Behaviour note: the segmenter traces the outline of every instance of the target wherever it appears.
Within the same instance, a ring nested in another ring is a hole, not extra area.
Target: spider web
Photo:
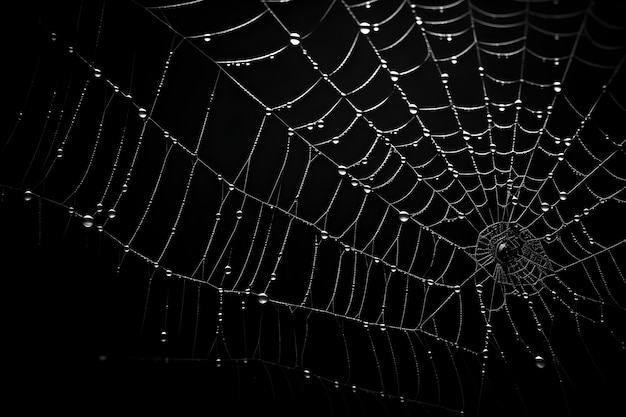
[[[618,324],[624,317],[624,148],[624,27],[614,21],[624,10],[590,2],[493,3],[462,0],[444,4],[393,1],[256,2],[228,6],[199,1],[78,4],[45,11],[27,75],[1,151],[3,191],[22,194],[21,205],[46,204],[69,215],[68,227],[110,242],[120,256],[116,271],[148,270],[141,316],[141,357],[162,356],[171,361],[201,361],[223,366],[259,362],[331,388],[457,413],[479,414],[504,380],[524,404],[524,377],[538,370],[549,373],[565,393],[573,339],[594,361],[585,341],[601,333],[609,346],[625,348]]]

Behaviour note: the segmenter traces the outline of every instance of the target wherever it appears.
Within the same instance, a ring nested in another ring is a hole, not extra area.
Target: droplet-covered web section
[[[533,398],[560,398],[553,387],[599,381],[576,375],[597,339],[603,349],[624,348],[626,234],[620,224],[626,199],[626,125],[625,29],[618,6],[596,2],[529,2],[452,1],[435,5],[422,1],[140,2],[69,2],[44,8],[30,21],[37,39],[6,59],[24,66],[10,76],[13,93],[0,148],[0,186],[4,195],[16,194],[24,224],[34,221],[45,239],[48,222],[66,227],[66,235],[78,234],[80,244],[112,251],[113,269],[125,279],[110,280],[114,294],[141,294],[141,301],[127,308],[142,324],[126,333],[139,336],[138,356],[239,369],[253,362],[293,375],[299,382],[290,387],[319,386],[349,398],[375,398],[376,403],[451,413],[481,414],[485,407],[499,408],[499,415],[514,414],[508,404],[538,415]],[[619,366],[599,367],[607,374]],[[563,414],[560,402],[552,414]]]
[[[479,234],[475,252],[477,263],[477,277],[488,275],[494,287],[492,294],[494,298],[487,303],[491,308],[497,309],[505,305],[507,295],[523,296],[535,295],[545,287],[544,280],[554,276],[554,269],[542,245],[541,240],[534,237],[530,231],[515,223],[500,222],[490,225]]]

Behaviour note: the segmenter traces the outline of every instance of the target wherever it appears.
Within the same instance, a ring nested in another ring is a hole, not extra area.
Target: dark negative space
[[[27,2],[7,8],[0,169],[0,206],[9,395],[24,409],[58,410],[73,413],[171,410],[179,414],[237,415],[252,412],[298,415],[582,415],[619,412],[624,384],[624,179],[624,7],[603,2],[453,2],[448,4],[393,1],[349,2],[285,2],[62,2]]]

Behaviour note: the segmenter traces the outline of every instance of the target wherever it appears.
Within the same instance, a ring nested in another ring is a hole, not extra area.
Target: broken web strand
[[[64,88],[65,92],[59,112],[58,119],[49,145],[44,164],[49,164],[49,170],[43,175],[42,180],[33,188],[38,188],[43,183],[47,177],[55,162],[63,157],[63,148],[59,147],[53,152],[54,147],[60,132],[62,123],[63,123],[68,100],[72,81],[72,77],[70,76],[66,87]],[[49,162],[53,153],[55,154],[51,162]],[[49,112],[52,113],[52,107]]]
[[[141,129],[133,158],[126,174],[126,179],[122,187],[123,187],[114,206],[118,205],[121,198],[130,185],[129,185],[141,147],[144,141],[144,136],[154,110],[156,106],[161,93],[164,81],[169,68],[171,60],[174,50],[170,50],[164,64],[159,83],[157,87],[153,101],[149,111],[142,107],[137,107],[137,116],[143,120]],[[127,244],[131,246],[133,242],[140,230],[151,208],[154,203],[154,199],[163,178],[163,174],[170,156],[173,148],[169,146],[163,159],[157,179],[153,187],[151,195],[144,210],[141,218],[130,238]]]

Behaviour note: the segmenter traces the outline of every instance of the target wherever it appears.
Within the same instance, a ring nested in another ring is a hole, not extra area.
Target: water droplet
[[[434,285],[434,283],[433,279],[429,278],[428,280],[427,278],[427,284],[430,286]]]
[[[415,104],[412,103],[408,105],[410,114],[414,115],[417,114],[418,110],[418,106]]]
[[[94,219],[90,214],[89,216],[88,214],[83,216],[82,223],[85,228],[91,228],[94,224]]]
[[[167,342],[167,338],[168,336],[166,331],[164,329],[160,334],[160,339],[161,343],[165,343]]]
[[[147,112],[145,108],[141,107],[138,110],[138,114],[140,118],[145,119],[147,116]]]
[[[56,153],[56,157],[57,159],[61,159],[63,156],[63,150],[62,148],[58,148]]]
[[[230,265],[226,265],[224,269],[225,276],[226,275],[230,275],[232,271],[232,267]]]
[[[398,81],[399,77],[399,73],[396,71],[392,71],[394,70],[390,71],[390,75],[391,81],[396,82]]]
[[[542,356],[538,355],[535,358],[535,364],[537,368],[542,369],[546,366],[546,364],[545,360]]]
[[[363,35],[367,35],[369,34],[371,30],[371,26],[369,23],[365,22],[361,22],[359,25],[360,31]]]
[[[567,193],[565,191],[561,191],[560,193],[559,191],[559,198],[561,201],[565,201],[567,198]]]
[[[32,198],[32,192],[30,190],[26,190],[24,193],[23,197],[25,201],[30,201]]]
[[[56,41],[57,40],[57,36],[55,32],[52,32],[51,35],[51,39],[52,41]]]
[[[446,73],[442,73],[441,75],[441,79],[443,84],[447,84],[449,77],[450,76]]]
[[[458,293],[456,294],[460,293],[461,289],[462,288],[458,285],[457,284],[454,288],[455,293]]]
[[[366,184],[364,186],[364,192],[367,194],[369,194],[372,190],[370,185]]]
[[[291,45],[295,46],[299,45],[301,41],[301,37],[300,34],[293,32],[295,33],[290,33],[290,41]]]
[[[273,281],[275,281],[277,278],[277,274],[274,272],[272,272],[270,276],[270,280]]]
[[[304,369],[304,376],[306,379],[310,379],[311,375],[309,370],[308,369]]]
[[[101,213],[103,210],[103,204],[99,202],[98,204],[97,202],[96,209],[97,213]]]
[[[242,210],[237,210],[236,214],[236,218],[239,220],[243,217],[243,213]]]
[[[553,84],[553,89],[555,93],[557,93],[561,92],[562,88],[561,83],[560,81],[555,81]]]
[[[405,222],[409,220],[410,216],[408,212],[403,210],[399,212],[399,219],[401,222]]]
[[[356,179],[352,179],[351,181],[351,185],[354,187],[358,186],[359,183],[358,182]]]
[[[546,202],[542,202],[541,205],[541,209],[543,212],[547,212],[550,208],[550,205]]]
[[[269,300],[269,299],[268,295],[263,292],[259,294],[258,293],[257,299],[258,303],[262,305],[266,304]]]
[[[172,277],[173,273],[172,270],[168,269],[166,269],[165,272],[166,277]]]
[[[116,216],[116,210],[114,208],[110,208],[107,213],[108,218],[110,219],[114,219]]]
[[[322,230],[321,233],[321,238],[322,240],[326,240],[329,236],[328,232],[324,230]]]
[[[204,34],[203,41],[208,43],[209,42],[211,41],[211,36],[208,34],[206,34],[205,36]]]
[[[101,70],[98,68],[94,68],[94,77],[96,78],[100,78],[102,74],[101,75]]]

